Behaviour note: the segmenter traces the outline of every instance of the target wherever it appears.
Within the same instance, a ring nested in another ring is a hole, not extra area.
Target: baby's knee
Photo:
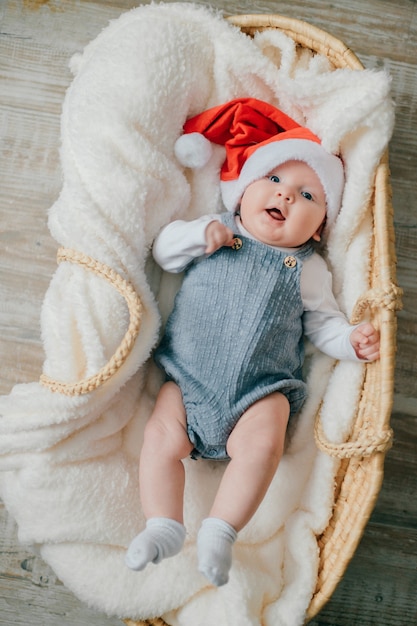
[[[261,459],[267,464],[274,465],[280,460],[283,450],[282,441],[281,437],[276,436],[273,429],[270,431],[266,430],[257,432],[250,437],[245,437],[243,433],[241,437],[229,439],[227,449],[229,456],[233,459],[239,458],[244,459],[246,463],[257,462]]]
[[[151,448],[164,445],[165,440],[168,440],[168,434],[166,429],[162,423],[159,420],[151,418],[147,423],[145,427],[144,434],[144,445]]]
[[[258,456],[262,456],[266,459],[268,459],[273,462],[282,458],[284,437],[281,432],[277,432],[274,428],[270,430],[263,433],[255,440],[254,445]]]
[[[144,433],[144,446],[148,451],[152,451],[156,454],[171,458],[184,458],[191,452],[192,446],[184,429],[175,419],[169,420],[163,420],[151,418],[146,425]]]

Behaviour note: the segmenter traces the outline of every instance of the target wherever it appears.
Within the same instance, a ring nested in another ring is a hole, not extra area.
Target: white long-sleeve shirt
[[[332,277],[323,258],[318,253],[313,253],[303,264],[300,282],[301,295],[304,308],[303,323],[304,333],[313,344],[323,352],[334,358],[359,361],[350,342],[350,335],[355,326],[350,325],[338,306],[332,291]],[[205,231],[209,223],[214,220],[220,221],[220,215],[212,214],[190,221],[178,220],[170,223],[158,234],[153,246],[153,255],[157,263],[166,271],[173,273],[180,273],[192,262],[197,258],[205,255],[206,244]],[[249,238],[253,238],[243,227],[238,217],[235,221],[235,232]],[[289,254],[294,253],[293,249],[288,248],[284,250]]]

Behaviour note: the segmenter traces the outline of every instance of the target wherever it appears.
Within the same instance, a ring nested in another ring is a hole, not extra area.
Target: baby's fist
[[[233,231],[220,221],[214,220],[207,225],[205,233],[206,243],[207,244],[205,252],[209,255],[215,252],[220,248],[224,246],[232,246],[234,242],[234,235]]]
[[[380,338],[379,333],[371,323],[363,323],[353,330],[350,336],[350,340],[357,357],[363,360],[370,361],[374,361],[378,359],[380,355],[379,351],[380,347]]]

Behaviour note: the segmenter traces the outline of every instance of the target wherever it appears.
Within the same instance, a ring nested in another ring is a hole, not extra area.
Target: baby
[[[321,350],[335,358],[372,361],[379,357],[379,334],[369,322],[351,327],[340,311],[331,290],[331,275],[315,248],[339,211],[344,181],[341,159],[325,151],[315,135],[266,103],[244,98],[210,110],[186,122],[184,140],[190,132],[226,146],[226,165],[222,169],[221,189],[227,213],[206,216],[190,222],[176,221],[165,227],[154,242],[153,255],[165,271],[186,273],[155,358],[167,375],[146,428],[140,463],[140,493],[147,527],[131,542],[126,557],[126,565],[136,571],[180,552],[187,534],[183,522],[184,467],[182,461],[186,457],[229,460],[207,519],[203,520],[197,539],[198,569],[216,587],[227,583],[232,560],[232,546],[238,534],[256,512],[273,478],[282,455],[288,422],[301,410],[307,391],[302,375],[304,334]],[[242,130],[245,126],[245,151],[242,156]],[[183,162],[191,161],[178,151]],[[253,140],[259,128],[261,139]]]

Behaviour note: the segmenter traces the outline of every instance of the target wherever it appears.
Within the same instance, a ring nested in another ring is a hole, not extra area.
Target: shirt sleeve
[[[301,279],[301,291],[304,307],[303,323],[305,336],[320,350],[333,358],[360,361],[356,354],[350,341],[350,335],[356,326],[350,324],[344,315],[340,310],[332,290],[332,277],[323,258],[314,253],[304,264]]]
[[[156,262],[166,271],[173,273],[180,273],[195,259],[205,254],[206,245],[205,231],[208,224],[215,220],[220,221],[221,217],[217,214],[206,215],[191,221],[176,220],[170,223],[162,229],[156,238],[153,245],[153,256]]]

